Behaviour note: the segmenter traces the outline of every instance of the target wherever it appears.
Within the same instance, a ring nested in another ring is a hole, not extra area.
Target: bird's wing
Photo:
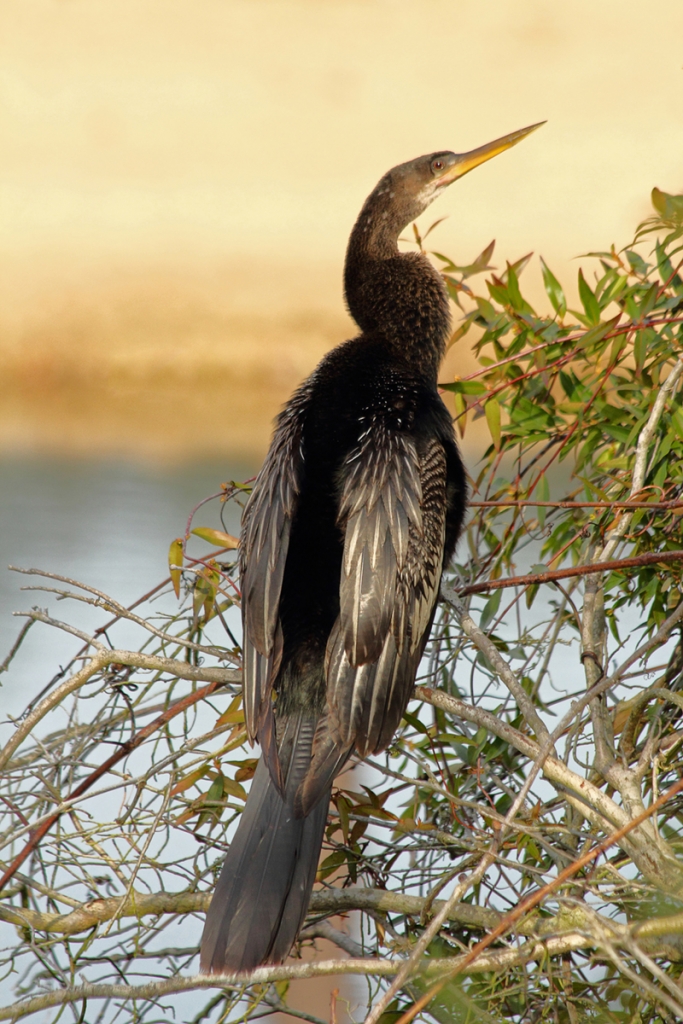
[[[271,446],[244,512],[240,550],[242,591],[243,645],[243,690],[246,728],[251,739],[258,739],[276,779],[279,775],[271,698],[271,693],[282,655],[282,634],[278,612],[292,521],[296,510],[303,468],[303,457],[301,449],[302,411],[307,393],[302,388],[280,417]]]
[[[446,511],[447,462],[443,443],[435,438],[421,446],[412,438],[380,423],[376,422],[347,461],[342,488],[339,521],[345,535],[340,591],[340,613],[328,641],[326,657],[327,713],[320,721],[314,742],[312,765],[302,791],[302,808],[311,807],[354,748],[362,756],[388,746],[407,704],[434,615],[443,563]]]

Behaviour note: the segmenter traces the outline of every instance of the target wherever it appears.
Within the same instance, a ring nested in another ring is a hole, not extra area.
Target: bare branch
[[[14,752],[32,732],[39,721],[63,701],[66,697],[80,688],[105,667],[119,664],[153,672],[168,673],[177,678],[196,681],[213,682],[222,685],[241,682],[241,672],[237,670],[195,666],[172,659],[130,651],[103,649],[97,652],[86,665],[54,690],[26,717],[0,753],[0,771],[5,769]]]
[[[534,731],[539,740],[546,741],[549,736],[549,732],[537,713],[532,701],[524,690],[513,671],[492,642],[473,620],[460,600],[459,596],[450,587],[442,586],[441,592],[444,598],[455,610],[461,626],[466,634],[485,656],[502,681],[506,684],[527,722]]]
[[[61,575],[36,569],[24,569],[10,565],[7,569],[26,575],[36,575],[65,583],[69,585],[83,589],[95,596],[95,600],[90,602],[108,612],[116,614],[117,618],[129,620],[165,642],[176,645],[223,660],[239,663],[239,658],[231,651],[202,645],[181,636],[169,634],[152,625],[149,620],[136,615],[130,610],[106,594],[86,584]],[[69,596],[76,600],[80,599],[77,595],[68,595],[63,592],[59,591],[62,596]],[[53,621],[51,624],[63,629],[68,628]],[[40,588],[49,592],[51,588]]]
[[[8,670],[11,663],[33,623],[32,621],[27,621],[22,627],[13,646],[0,666],[0,675]]]

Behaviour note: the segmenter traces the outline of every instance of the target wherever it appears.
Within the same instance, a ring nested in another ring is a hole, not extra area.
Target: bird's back
[[[433,384],[393,357],[380,340],[365,336],[343,344],[328,355],[282,413],[281,423],[297,444],[285,446],[296,465],[297,492],[287,532],[287,545],[273,645],[278,647],[277,668],[271,678],[276,694],[276,715],[286,715],[304,708],[321,716],[312,765],[302,789],[303,808],[310,808],[354,749],[363,754],[386,746],[403,712],[431,622],[444,558],[449,560],[459,531],[465,503],[465,479],[449,415]],[[385,709],[376,709],[374,727],[357,719],[358,686],[371,693],[389,686]],[[260,492],[275,494],[275,477],[290,470],[274,459],[258,483],[252,502],[258,506]],[[250,579],[249,552],[245,551],[245,578]],[[272,503],[261,515],[277,519]],[[396,651],[388,651],[393,635]]]

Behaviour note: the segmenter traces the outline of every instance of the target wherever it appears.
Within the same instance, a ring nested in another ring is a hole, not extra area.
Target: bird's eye
[[[433,173],[437,174],[443,170],[445,166],[444,161],[437,158],[432,161],[431,168]]]

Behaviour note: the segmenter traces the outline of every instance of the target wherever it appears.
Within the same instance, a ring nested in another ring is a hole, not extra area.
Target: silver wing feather
[[[240,555],[242,590],[243,648],[243,687],[245,719],[248,734],[252,740],[258,739],[277,778],[278,774],[271,692],[279,667],[282,651],[282,631],[277,617],[292,524],[300,489],[303,458],[301,449],[302,415],[312,384],[310,378],[293,398],[279,418],[272,443],[243,514]]]
[[[327,710],[316,731],[311,766],[301,792],[301,811],[311,808],[355,747],[360,757],[389,745],[410,697],[435,610],[442,570],[445,532],[447,463],[443,444],[434,438],[421,451],[414,439],[387,428],[380,419],[347,461],[338,521],[346,533],[340,590],[340,614],[328,641],[326,656]]]

